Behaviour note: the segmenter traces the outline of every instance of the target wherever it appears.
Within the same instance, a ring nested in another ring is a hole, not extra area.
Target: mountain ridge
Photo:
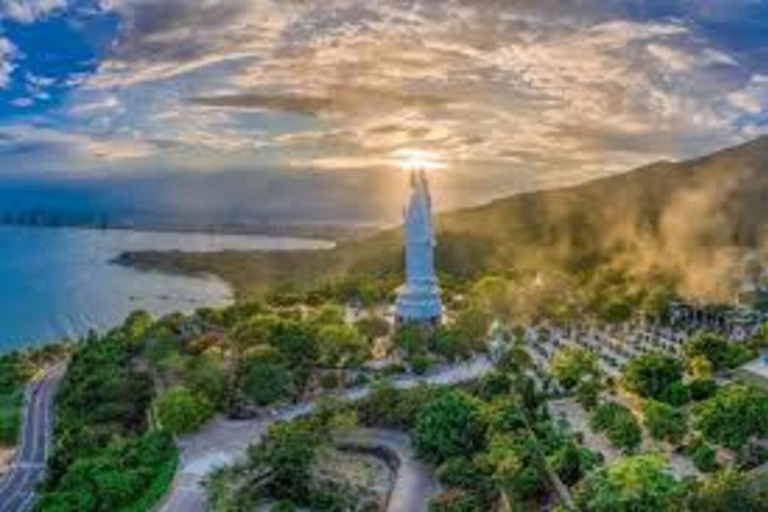
[[[768,193],[768,135],[687,161],[654,163],[622,173],[563,188],[522,193],[463,210],[443,213],[436,217],[437,261],[440,270],[463,278],[501,270],[525,270],[554,269],[570,272],[588,272],[602,265],[619,266],[638,277],[668,272],[677,278],[684,293],[710,299],[724,300],[731,293],[745,254],[761,250],[768,221]],[[145,267],[217,274],[234,285],[241,295],[250,295],[271,284],[305,284],[350,272],[377,275],[401,271],[402,245],[399,226],[366,238],[342,243],[334,250],[308,254],[221,253],[212,255],[143,253],[123,254],[122,263]]]

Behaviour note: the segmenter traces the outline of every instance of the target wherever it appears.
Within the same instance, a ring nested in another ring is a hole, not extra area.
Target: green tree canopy
[[[210,418],[214,410],[209,401],[203,397],[183,387],[176,387],[162,394],[157,403],[158,416],[163,427],[174,433],[182,433],[194,431]]]
[[[644,410],[644,422],[647,429],[652,438],[661,441],[665,441],[673,445],[679,445],[684,439],[688,431],[688,418],[684,409],[679,408],[653,400],[649,400],[645,405]]]
[[[363,363],[370,355],[370,347],[360,334],[355,328],[342,324],[332,324],[321,326],[318,333],[319,341],[320,361],[325,365],[333,367],[344,366],[342,367],[355,366]]]
[[[719,334],[710,332],[698,332],[684,343],[684,350],[687,360],[691,362],[698,357],[702,357],[709,361],[715,371],[718,371],[730,367],[733,361],[731,345],[725,337]]]
[[[599,379],[600,375],[599,365],[597,357],[588,351],[580,347],[567,347],[558,351],[552,360],[552,370],[553,374],[562,387],[568,390],[573,390],[583,379]]]
[[[664,457],[654,454],[643,454],[619,459],[588,477],[578,485],[575,498],[579,509],[585,512],[675,512],[681,509],[685,493],[684,486],[676,480],[669,470],[667,461]]]
[[[703,434],[708,441],[736,450],[744,446],[750,438],[768,433],[768,397],[760,391],[751,387],[737,384],[721,388],[715,396],[699,404],[695,410],[695,425]]]
[[[286,498],[301,502],[307,497],[311,476],[311,468],[314,461],[319,441],[308,423],[300,421],[280,422],[271,426],[267,434],[260,443],[249,448],[249,458],[256,467],[270,473],[270,486],[271,495],[277,498]]]
[[[615,402],[607,402],[598,406],[594,411],[590,422],[593,429],[600,432],[604,432],[615,447],[628,452],[635,450],[642,443],[642,431],[633,414],[626,406]]]
[[[389,322],[384,318],[378,315],[370,315],[362,318],[355,323],[357,330],[370,341],[385,336],[389,334],[390,328]]]
[[[294,391],[291,374],[285,364],[261,359],[253,359],[246,364],[242,382],[242,388],[246,395],[258,405],[267,406],[289,397]]]
[[[660,353],[651,353],[631,360],[626,366],[623,373],[624,382],[627,388],[645,398],[664,399],[666,391],[675,384],[682,381],[683,373],[683,367],[680,361],[673,357]]]
[[[689,494],[687,509],[693,512],[760,512],[765,510],[765,491],[760,492],[761,486],[754,483],[748,475],[731,468],[728,468],[698,482]]]
[[[414,440],[417,450],[424,458],[438,464],[450,458],[460,456],[469,456],[482,447],[485,433],[485,425],[482,418],[481,404],[478,400],[463,392],[457,391],[451,391],[427,403],[418,414],[414,434]]]
[[[456,318],[452,328],[456,336],[463,341],[474,350],[481,351],[485,349],[488,335],[492,320],[491,315],[485,310],[475,307],[460,311]]]

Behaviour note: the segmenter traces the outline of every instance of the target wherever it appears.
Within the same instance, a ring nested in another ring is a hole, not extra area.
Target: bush
[[[411,358],[410,363],[412,371],[417,375],[425,375],[431,366],[433,361],[427,356],[419,355]]]
[[[242,384],[243,390],[250,399],[260,406],[268,406],[286,398],[292,393],[293,383],[290,371],[281,363],[258,360],[248,362]]]
[[[68,468],[61,478],[56,488],[42,494],[39,504],[39,510],[48,510],[60,512],[98,512],[106,510],[118,510],[128,512],[150,509],[168,487],[173,477],[177,458],[177,451],[169,435],[158,431],[129,441],[117,441],[95,456],[79,459]]]
[[[693,451],[691,458],[696,468],[703,473],[708,473],[716,471],[718,468],[717,459],[716,461],[717,452],[715,448],[707,444],[703,444]]]
[[[327,372],[322,374],[320,378],[320,383],[322,388],[326,390],[331,390],[335,389],[339,387],[340,381],[339,377],[336,373],[332,372]]]
[[[691,396],[690,391],[683,381],[678,381],[673,383],[659,396],[659,400],[676,407],[681,407],[690,402]]]
[[[680,361],[675,358],[659,353],[652,353],[634,359],[629,362],[623,372],[623,378],[627,388],[642,397],[666,401],[681,399],[677,396],[682,393],[679,387],[674,391],[670,391],[671,387],[682,381],[683,373],[683,367]]]
[[[7,447],[14,446],[17,442],[21,421],[21,415],[23,400],[23,394],[20,390],[9,394],[0,394],[0,447]]]
[[[438,464],[453,457],[462,456],[470,456],[481,448],[484,441],[485,425],[482,419],[480,402],[475,398],[459,391],[451,391],[427,403],[418,413],[414,435],[414,443],[419,453],[426,459]]]
[[[657,440],[669,442],[671,444],[676,445],[682,442],[688,430],[688,419],[684,410],[672,406],[664,403],[649,400],[646,404],[644,409],[645,425],[651,437]]]
[[[699,404],[695,410],[697,428],[709,442],[737,450],[741,449],[752,437],[763,435],[768,432],[768,397],[757,389],[748,386],[735,384],[720,389],[715,396]]]
[[[178,434],[196,430],[206,422],[212,416],[214,409],[207,399],[182,387],[176,387],[163,394],[157,403],[158,415],[161,424],[171,432]]]
[[[688,389],[689,388],[691,400],[696,401],[702,401],[712,397],[717,393],[718,387],[717,382],[713,379],[695,379],[689,383]]]
[[[617,448],[625,451],[630,452],[637,448],[642,442],[642,431],[631,411],[626,407],[620,404],[613,402],[608,402],[597,407],[594,412],[591,419],[591,424],[593,429],[599,432],[604,432],[613,445]]]
[[[294,504],[290,501],[286,500],[281,500],[273,505],[270,509],[270,512],[295,512],[296,508]]]

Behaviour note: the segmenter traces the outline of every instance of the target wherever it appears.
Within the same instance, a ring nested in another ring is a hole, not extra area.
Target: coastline
[[[0,228],[7,227],[61,229],[78,229],[98,231],[126,231],[144,233],[218,235],[260,236],[280,238],[298,238],[320,242],[327,241],[337,242],[362,238],[374,234],[382,229],[381,227],[338,224],[315,224],[311,223],[281,224],[262,223],[256,224],[217,224],[211,225],[197,224],[125,223],[102,224],[85,222],[43,222],[37,223],[0,221]]]

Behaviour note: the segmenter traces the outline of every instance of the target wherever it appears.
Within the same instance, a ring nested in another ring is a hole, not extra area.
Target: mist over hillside
[[[692,296],[715,300],[727,300],[739,275],[745,253],[762,249],[768,218],[768,137],[762,137],[746,144],[718,152],[709,156],[679,163],[658,163],[629,172],[570,188],[519,195],[478,208],[441,217],[441,232],[448,234],[470,234],[485,237],[491,254],[489,265],[501,265],[511,261],[515,267],[534,267],[549,263],[568,270],[578,270],[608,263],[620,265],[639,277],[655,272],[672,273],[678,277],[681,291]]]

